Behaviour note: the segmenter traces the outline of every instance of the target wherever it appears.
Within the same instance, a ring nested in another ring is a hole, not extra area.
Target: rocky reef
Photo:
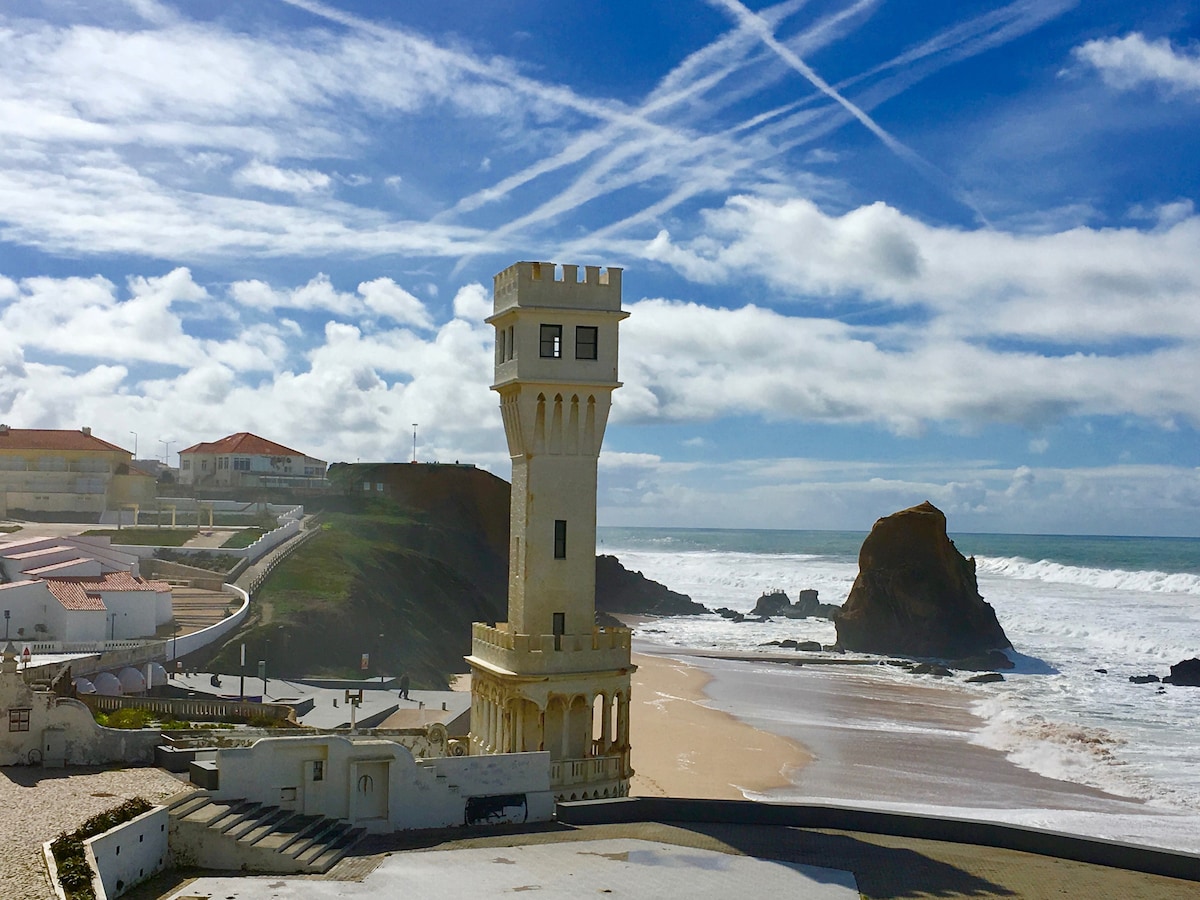
[[[943,658],[969,657],[1012,646],[997,619],[995,611],[979,594],[973,558],[965,559],[948,537],[945,515],[929,501],[878,520],[860,549],[858,574],[848,598],[834,617],[839,646],[846,649],[874,653]]]

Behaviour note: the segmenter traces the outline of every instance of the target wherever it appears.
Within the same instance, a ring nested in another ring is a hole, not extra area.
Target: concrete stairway
[[[216,799],[206,790],[189,790],[166,800],[171,822],[171,846],[177,862],[212,869],[254,871],[268,873],[324,873],[348,853],[366,831],[341,821],[312,816],[238,799]]]

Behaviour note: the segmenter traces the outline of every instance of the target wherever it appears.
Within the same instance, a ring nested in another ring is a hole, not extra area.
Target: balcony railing
[[[577,759],[567,759],[551,762],[550,780],[552,788],[568,785],[580,785],[614,781],[620,778],[622,773],[622,758],[618,756],[608,756]]]
[[[473,623],[472,656],[481,661],[495,665],[506,670],[531,674],[595,670],[628,667],[632,633],[626,628],[594,628],[590,633],[557,635],[549,634],[523,634],[509,631],[505,622],[498,626],[490,626],[484,623]]]

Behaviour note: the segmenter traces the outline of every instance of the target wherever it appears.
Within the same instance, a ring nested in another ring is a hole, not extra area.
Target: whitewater
[[[1016,664],[1001,683],[982,685],[912,675],[893,666],[877,665],[832,671],[750,663],[711,663],[713,704],[755,724],[804,742],[818,723],[790,717],[786,692],[775,698],[779,710],[763,699],[775,690],[817,691],[883,691],[916,685],[935,688],[964,701],[975,717],[964,741],[999,752],[1021,769],[1141,803],[1131,811],[1007,809],[1004,795],[977,793],[970,803],[989,808],[991,818],[1200,851],[1200,778],[1195,735],[1200,688],[1130,683],[1131,675],[1167,675],[1171,665],[1200,654],[1200,540],[1002,535],[954,535],[959,551],[976,558],[980,592],[993,607],[1014,648],[1009,655]],[[817,588],[822,602],[843,603],[857,573],[857,555],[864,533],[600,528],[598,552],[615,554],[623,564],[708,606],[750,612],[761,593],[782,588],[794,601],[800,589]],[[837,634],[831,621],[818,619],[738,623],[713,615],[656,619],[638,626],[634,633],[641,649],[700,648],[705,650],[779,652],[767,642],[788,639],[834,643]],[[877,805],[900,809],[937,809],[942,815],[962,811],[936,786],[923,793],[916,778],[905,791],[882,791]],[[861,727],[864,734],[927,728],[900,708],[891,721],[837,722],[839,728]],[[774,799],[864,800],[860,797],[812,794],[822,786],[805,783],[794,792],[776,792]]]

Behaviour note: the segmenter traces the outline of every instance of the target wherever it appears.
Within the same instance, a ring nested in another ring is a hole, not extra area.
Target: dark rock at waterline
[[[1001,682],[1005,681],[1004,675],[998,672],[988,672],[965,678],[966,683],[979,683],[983,684],[988,683]]]
[[[953,675],[952,670],[943,665],[934,663],[922,663],[912,667],[909,671],[913,674],[925,674],[932,675],[936,677],[948,677]]]
[[[1192,658],[1171,666],[1171,674],[1163,679],[1163,682],[1182,686],[1200,686],[1200,658]]]
[[[947,536],[945,514],[928,502],[877,520],[859,553],[859,573],[845,603],[834,616],[839,645],[851,651],[954,659],[1012,646],[997,619],[994,609],[979,595],[973,559],[964,558]]]
[[[640,572],[626,570],[615,556],[598,555],[596,559],[596,578],[595,595],[597,608],[605,612],[617,614],[642,614],[662,616],[695,615],[708,612],[707,608],[688,597],[647,578]]]
[[[1130,683],[1138,684],[1157,683],[1161,681],[1158,675],[1151,674],[1145,674],[1147,675],[1133,676],[1128,677]]]
[[[1008,657],[1005,653],[999,650],[991,650],[984,654],[980,654],[960,659],[949,661],[948,665],[955,669],[984,672],[985,671],[1006,670],[1015,668],[1015,664]]]
[[[831,618],[834,612],[840,608],[835,605],[819,603],[818,592],[813,588],[800,591],[798,600],[793,604],[785,591],[779,590],[768,591],[759,597],[752,612],[755,616],[769,616],[800,619],[810,617]]]
[[[1105,668],[1098,668],[1093,671],[1097,674],[1103,674],[1107,675],[1109,671]]]

